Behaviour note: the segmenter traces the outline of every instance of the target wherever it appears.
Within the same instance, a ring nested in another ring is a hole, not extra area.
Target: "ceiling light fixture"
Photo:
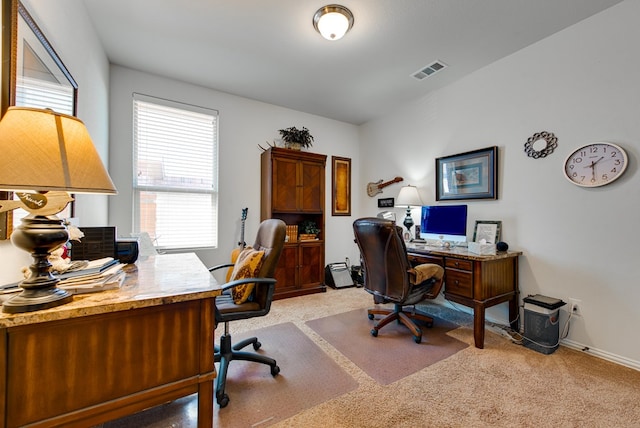
[[[331,4],[321,8],[313,15],[313,24],[315,29],[326,39],[332,41],[339,40],[353,27],[354,17],[350,10],[343,6],[335,4]]]

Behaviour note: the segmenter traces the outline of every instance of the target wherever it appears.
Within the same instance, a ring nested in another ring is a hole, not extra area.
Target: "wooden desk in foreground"
[[[485,320],[485,308],[505,302],[509,302],[509,318],[511,326],[517,331],[519,326],[518,307],[519,292],[518,281],[518,258],[523,252],[499,252],[495,255],[478,255],[470,252],[465,248],[443,249],[423,245],[407,244],[407,250],[410,261],[415,264],[424,263],[434,263],[443,266],[445,270],[444,286],[446,299],[473,309],[474,317],[474,341],[477,348],[484,348]]]
[[[21,314],[0,314],[0,416],[0,427],[35,426],[70,426],[87,427],[118,418],[194,393],[198,393],[198,427],[209,427],[213,425],[214,339],[214,300],[221,288],[195,254],[155,255],[126,267],[127,279],[121,289],[74,296],[73,302],[56,308]]]

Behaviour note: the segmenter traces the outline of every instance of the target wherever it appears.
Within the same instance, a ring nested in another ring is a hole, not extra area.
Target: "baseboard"
[[[568,339],[562,339],[560,344],[569,348],[584,352],[590,355],[615,363],[640,371],[640,361],[637,361],[601,350],[590,347]]]

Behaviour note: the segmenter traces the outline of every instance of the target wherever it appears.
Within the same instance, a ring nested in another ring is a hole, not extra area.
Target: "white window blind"
[[[134,232],[147,232],[159,250],[217,247],[218,179],[218,111],[142,95],[134,94],[133,122],[134,168]]]

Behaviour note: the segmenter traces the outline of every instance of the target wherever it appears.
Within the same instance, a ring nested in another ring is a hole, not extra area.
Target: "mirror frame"
[[[2,37],[1,41],[2,59],[1,94],[0,117],[4,115],[9,106],[15,105],[16,91],[16,85],[18,74],[17,58],[19,38],[19,19],[23,19],[29,29],[41,44],[43,49],[50,55],[49,59],[57,65],[61,74],[65,76],[73,90],[72,110],[73,116],[77,116],[78,85],[31,15],[20,0],[2,0]],[[0,213],[0,240],[6,239],[11,235],[13,220],[12,211]],[[13,198],[11,192],[0,192],[0,200]],[[71,208],[73,215],[73,204]]]

